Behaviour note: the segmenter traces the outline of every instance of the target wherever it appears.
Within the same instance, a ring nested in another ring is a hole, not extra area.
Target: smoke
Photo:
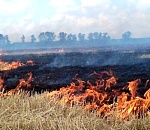
[[[51,59],[49,63],[46,65],[41,67],[41,69],[55,67],[60,68],[66,66],[79,66],[83,67],[92,66],[98,66],[115,65],[131,65],[141,63],[145,63],[145,59],[144,58],[140,58],[138,54],[134,51],[107,51],[109,52],[101,51],[96,51],[98,52],[92,51],[94,52],[72,52],[68,53],[52,54],[49,58]]]

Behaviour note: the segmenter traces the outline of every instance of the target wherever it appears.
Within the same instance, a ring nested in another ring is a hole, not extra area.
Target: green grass
[[[60,104],[57,99],[51,98],[49,98],[45,97],[46,93],[29,96],[27,94],[21,93],[22,94],[9,96],[5,98],[4,97],[0,97],[0,130],[149,130],[150,128],[150,122],[148,117],[146,117],[139,119],[133,117],[129,121],[125,120],[118,119],[115,115],[115,114],[107,118],[103,118],[98,116],[93,112],[89,112],[82,109],[82,107],[78,106],[70,107],[64,104]]]

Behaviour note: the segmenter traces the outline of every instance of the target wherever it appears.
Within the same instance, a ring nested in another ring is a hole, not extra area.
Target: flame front
[[[34,65],[34,62],[31,60],[29,60],[25,63],[23,63],[19,61],[14,61],[10,63],[5,61],[0,61],[0,70],[4,71],[8,70],[17,69],[19,67],[27,65]]]
[[[32,79],[33,81],[32,74],[30,71],[28,74],[27,72],[28,79],[27,80],[23,79],[21,79],[20,78],[19,83],[16,87],[17,88],[11,89],[11,90],[7,92],[2,94],[3,98],[4,97],[15,94],[21,90],[22,89],[27,90],[31,88],[32,87],[31,84]]]
[[[141,83],[141,79],[137,79],[133,81],[128,82],[128,87],[127,87],[129,91],[125,92],[123,92],[123,87],[118,89],[117,84],[117,80],[115,76],[113,75],[112,71],[103,71],[99,73],[95,72],[90,75],[92,76],[96,76],[96,80],[94,84],[89,81],[84,81],[78,78],[75,78],[76,82],[69,83],[71,84],[66,87],[63,87],[58,90],[53,91],[46,94],[47,99],[48,98],[58,98],[61,104],[65,104],[70,106],[77,105],[81,106],[83,109],[91,111],[95,111],[98,115],[106,117],[110,116],[114,112],[112,111],[116,111],[116,115],[118,118],[125,119],[131,119],[129,118],[133,115],[140,116],[146,115],[150,116],[149,112],[150,102],[150,90],[149,88],[141,98],[137,92],[138,88]],[[17,88],[12,89],[5,93],[1,92],[1,97],[6,97],[10,95],[16,94],[20,90],[24,89],[25,90],[32,88],[31,82],[33,81],[32,73],[31,72],[27,74],[27,79],[21,79],[20,78],[19,83],[16,87]],[[12,62],[10,68],[16,68],[16,65],[17,66],[24,65],[18,62]],[[4,85],[4,81],[1,76],[0,79],[0,92],[4,89],[3,83]],[[35,63],[31,60],[26,62],[28,63],[27,64],[33,65]],[[143,87],[147,87],[149,83],[149,80],[147,80],[145,86]],[[3,63],[1,62],[0,62],[1,65]]]
[[[95,74],[100,78],[94,83],[97,85],[91,85],[93,84],[89,81],[85,82],[80,79],[76,80],[78,81],[78,85],[74,84],[76,83],[71,83],[69,86],[60,88],[61,89],[57,91],[53,91],[47,94],[46,96],[51,98],[54,97],[58,97],[61,103],[73,106],[71,105],[77,104],[83,107],[84,109],[97,112],[97,115],[105,116],[106,117],[110,115],[111,115],[112,110],[115,110],[117,112],[116,116],[122,119],[129,119],[132,115],[141,116],[150,114],[148,109],[150,106],[150,89],[145,92],[144,97],[146,98],[138,97],[137,96],[137,91],[138,87],[141,82],[140,78],[133,81],[127,83],[129,83],[128,87],[129,91],[130,92],[123,92],[122,90],[118,91],[114,87],[117,83],[115,76],[108,74],[107,75],[107,79],[103,72],[99,74],[95,72],[91,75]],[[118,99],[115,102],[114,99]]]

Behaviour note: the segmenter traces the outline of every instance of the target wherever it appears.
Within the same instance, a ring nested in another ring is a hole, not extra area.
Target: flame
[[[24,66],[26,64],[19,62],[21,61],[14,61],[10,63],[4,61],[0,61],[0,68],[1,66],[0,70],[9,70],[16,69],[21,66]]]
[[[15,87],[17,88],[11,89],[11,90],[7,92],[2,95],[4,97],[15,94],[21,90],[22,89],[27,90],[31,88],[32,88],[31,83],[32,79],[33,81],[32,74],[30,71],[28,74],[27,72],[28,79],[27,80],[23,79],[23,78],[19,80],[19,84]]]
[[[136,80],[129,82],[127,83],[129,83],[128,87],[130,92],[132,96],[132,100],[133,98],[134,100],[137,95],[137,90],[138,86],[141,82],[141,80],[140,79],[136,79]]]
[[[121,118],[125,119],[129,119],[131,115],[142,116],[145,112],[145,114],[148,113],[148,109],[150,106],[150,100],[145,99],[138,97],[138,98],[130,100],[130,101],[125,102],[120,110],[122,111],[118,112],[118,114]]]
[[[116,84],[117,86],[117,78],[113,75],[112,71],[104,71],[99,73],[95,72],[90,75],[92,76],[96,76],[96,78],[95,83],[91,83],[90,81],[84,81],[79,78],[75,77],[76,82],[73,82],[69,85],[65,87],[61,87],[59,90],[51,91],[53,92],[48,92],[45,96],[48,98],[56,98],[61,102],[59,103],[67,105],[69,106],[78,105],[82,107],[83,109],[91,111],[96,111],[96,114],[102,116],[107,117],[112,115],[112,111],[116,111],[116,115],[118,118],[125,119],[130,119],[131,115],[135,115],[139,117],[145,115],[149,116],[150,118],[149,106],[150,108],[150,89],[149,89],[144,93],[143,97],[138,96],[137,92],[138,88],[138,86],[142,83],[141,79],[138,79],[128,82],[128,87],[129,91],[125,92],[122,91],[124,87],[117,89]],[[25,79],[21,79],[20,78],[19,83],[16,87],[16,88],[12,89],[9,91],[2,94],[3,98],[9,95],[16,94],[21,90],[24,89],[24,90],[28,90],[32,87],[31,83],[33,80],[33,76],[31,72],[27,74],[27,78]],[[0,90],[4,89],[3,88],[4,81],[1,76],[0,79]],[[147,88],[149,80],[147,80],[145,85]],[[32,61],[28,61],[27,63],[33,63]]]
[[[133,115],[141,116],[142,115],[147,114],[145,115],[150,115],[148,109],[150,106],[150,89],[145,92],[144,97],[146,98],[138,97],[137,96],[137,92],[138,86],[141,82],[141,79],[137,79],[133,81],[127,82],[129,83],[128,88],[130,92],[130,93],[120,91],[120,92],[114,89],[113,86],[117,84],[117,80],[116,80],[115,76],[114,76],[108,72],[104,71],[105,72],[99,73],[94,72],[94,73],[90,75],[94,75],[98,76],[98,78],[95,83],[97,85],[93,85],[90,81],[85,82],[80,79],[76,81],[78,81],[78,85],[74,84],[76,83],[71,83],[70,86],[64,87],[59,90],[50,92],[46,96],[51,98],[51,97],[55,96],[59,97],[60,103],[71,105],[77,104],[81,106],[86,110],[95,111],[97,111],[97,115],[105,116],[106,117],[110,115],[111,115],[111,111],[114,110],[117,112],[117,117],[121,118],[122,119],[128,119]],[[112,102],[110,101],[117,97],[117,101]]]
[[[144,96],[146,99],[150,99],[150,89],[149,89],[145,92]]]
[[[32,66],[35,65],[34,61],[32,60],[27,60],[27,64]]]
[[[19,67],[27,65],[31,65],[31,66],[35,65],[34,61],[30,60],[29,60],[25,63],[23,63],[19,61],[12,61],[11,63],[4,61],[0,61],[0,70],[6,71],[7,70],[17,69]]]
[[[4,89],[4,85],[3,87],[4,81],[0,75],[0,92]]]

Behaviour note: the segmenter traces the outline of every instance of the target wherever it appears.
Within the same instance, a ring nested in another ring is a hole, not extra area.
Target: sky
[[[38,37],[39,33],[49,31],[55,32],[57,36],[59,32],[63,32],[75,34],[82,33],[87,34],[91,32],[107,32],[111,38],[121,38],[122,34],[127,31],[132,31],[132,37],[150,37],[150,0],[0,0],[0,34],[8,35],[11,42],[21,41],[21,36],[25,35],[27,41],[29,41],[32,34]]]

